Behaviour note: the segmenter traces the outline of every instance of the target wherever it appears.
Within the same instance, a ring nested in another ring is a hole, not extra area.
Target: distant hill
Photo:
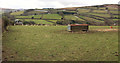
[[[98,5],[90,6],[78,7],[72,7],[62,8],[59,9],[63,10],[73,10],[73,11],[79,8],[92,7],[101,7],[114,8],[118,8],[119,7],[118,4],[105,4],[103,5]]]
[[[77,7],[71,7],[63,8],[59,8],[59,10],[73,10],[73,11],[79,8],[90,7],[103,7],[114,8],[118,8],[119,7],[118,4],[105,4],[103,5],[97,5],[89,6]],[[21,9],[17,9],[5,8],[0,8],[0,9],[5,10],[19,10]],[[42,10],[41,8],[40,10]],[[23,9],[22,8],[22,10],[23,10]]]
[[[104,6],[104,7],[108,7],[117,8],[119,7],[118,4],[107,4],[105,5]]]
[[[36,24],[57,24],[62,25],[73,24],[77,23],[78,24],[82,24],[97,25],[118,25],[118,19],[120,19],[118,16],[120,11],[118,13],[118,4],[105,4],[103,5],[96,5],[92,6],[76,7],[69,7],[65,8],[49,9],[31,9],[23,10],[21,11],[17,9],[15,12],[11,12],[10,14],[12,17],[13,15],[15,19],[20,19],[20,20],[24,22],[22,23],[31,22],[31,21],[34,22]]]

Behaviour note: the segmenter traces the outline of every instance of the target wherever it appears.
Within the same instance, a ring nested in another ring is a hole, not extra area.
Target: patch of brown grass
[[[95,31],[118,31],[118,29],[94,29],[96,30],[92,30]]]

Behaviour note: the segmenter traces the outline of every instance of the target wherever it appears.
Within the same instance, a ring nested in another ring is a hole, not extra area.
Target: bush
[[[25,21],[23,23],[25,26],[26,24],[30,25],[34,25],[36,23],[33,21],[29,21],[31,22]]]
[[[62,25],[62,21],[57,21],[56,24],[58,24]]]
[[[24,21],[23,24],[25,25],[30,23],[28,21]]]
[[[34,17],[30,18],[33,19],[34,19]]]
[[[7,32],[7,27],[10,23],[10,20],[5,16],[3,16],[2,19],[2,27],[4,32],[6,30]]]
[[[14,25],[14,21],[10,21],[10,25]]]
[[[76,21],[72,20],[64,20],[60,21],[57,21],[56,24],[64,25],[73,24],[78,23]]]
[[[33,21],[28,22],[33,25],[36,23]]]

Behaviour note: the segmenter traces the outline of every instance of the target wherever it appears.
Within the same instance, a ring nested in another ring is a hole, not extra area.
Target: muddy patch
[[[106,31],[104,32],[111,31],[118,31],[118,29],[95,29],[90,31],[104,31],[102,32]]]

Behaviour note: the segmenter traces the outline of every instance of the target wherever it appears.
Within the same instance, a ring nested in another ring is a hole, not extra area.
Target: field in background
[[[9,15],[20,15],[24,13],[24,11],[17,11],[19,12],[14,12]]]
[[[35,23],[36,24],[54,24],[45,20],[42,20],[38,19],[40,20],[34,19],[19,19],[22,21],[30,22],[31,21]]]
[[[101,26],[100,25],[104,26],[105,25],[118,25],[118,21],[119,17],[118,16],[120,11],[119,11],[117,7],[119,5],[102,5],[104,6],[100,5],[101,6],[97,5],[99,6],[95,6],[79,7],[68,8],[50,9],[39,9],[29,10],[29,11],[27,10],[15,12],[11,13],[11,15],[14,15],[16,19],[42,19],[46,21],[54,24],[65,25],[67,22],[67,24],[70,23],[71,20],[72,24],[76,23],[79,24],[84,24],[82,23],[86,24],[95,25]],[[47,24],[49,23],[44,23]]]
[[[9,31],[4,33],[3,36],[3,60],[16,61],[73,61],[77,60],[82,61],[117,61],[118,59],[117,52],[118,54],[118,35],[117,31],[101,32],[97,32],[93,31],[85,33],[75,33],[67,32],[67,26],[10,26],[9,29]],[[90,26],[90,30],[97,29],[110,29],[110,26]],[[115,29],[118,27],[114,26],[113,29]]]

